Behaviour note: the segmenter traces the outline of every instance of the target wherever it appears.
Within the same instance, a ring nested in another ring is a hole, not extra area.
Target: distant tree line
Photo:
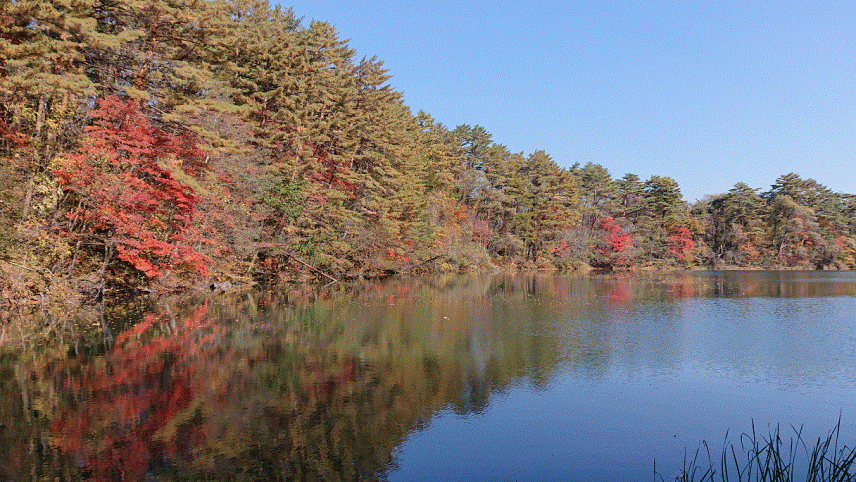
[[[422,111],[414,115],[388,83],[390,77],[378,58],[359,58],[329,23],[314,21],[307,26],[291,11],[256,0],[0,0],[0,263],[0,291],[6,299],[97,296],[112,288],[178,288],[203,279],[239,281],[314,278],[329,279],[436,270],[453,271],[505,266],[522,268],[739,267],[853,268],[856,263],[856,199],[793,173],[781,175],[767,192],[742,184],[689,206],[673,178],[657,176],[644,180],[631,173],[615,179],[604,166],[591,163],[562,168],[545,152],[513,153],[479,126],[446,127]]]

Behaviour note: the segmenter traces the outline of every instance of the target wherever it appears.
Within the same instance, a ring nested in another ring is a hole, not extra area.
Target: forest
[[[664,175],[643,179],[630,172],[617,177],[604,165],[561,160],[562,168],[547,152],[515,153],[478,125],[445,126],[424,112],[413,113],[389,84],[391,76],[379,58],[359,58],[329,22],[305,22],[295,12],[255,0],[0,0],[0,303],[82,303],[118,293],[167,292],[198,288],[310,280],[326,282],[393,275],[497,269],[691,269],[700,268],[853,269],[856,265],[856,195],[835,192],[796,173],[772,174],[769,190],[739,183],[691,204],[684,200],[676,180]]]

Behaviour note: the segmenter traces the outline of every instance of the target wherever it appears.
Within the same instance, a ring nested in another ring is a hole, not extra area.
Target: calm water
[[[678,472],[686,450],[692,455],[705,439],[718,455],[727,431],[732,442],[753,427],[765,435],[778,424],[786,437],[800,426],[810,446],[841,420],[842,444],[856,444],[856,277],[853,273],[807,272],[714,272],[671,275],[654,274],[572,277],[557,275],[462,276],[368,284],[350,293],[317,295],[301,292],[244,294],[153,306],[131,306],[107,312],[86,330],[50,322],[48,342],[16,338],[4,330],[0,352],[0,480],[394,480],[654,480],[654,464],[667,481]]]

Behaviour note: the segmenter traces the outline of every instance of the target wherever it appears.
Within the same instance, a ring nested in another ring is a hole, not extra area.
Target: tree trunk
[[[23,203],[22,216],[23,221],[27,218],[34,191],[35,183],[35,174],[33,174],[28,182],[27,189]]]
[[[39,99],[36,122],[35,126],[34,137],[40,140],[42,127],[44,122],[46,103],[46,99],[44,95],[41,95]]]

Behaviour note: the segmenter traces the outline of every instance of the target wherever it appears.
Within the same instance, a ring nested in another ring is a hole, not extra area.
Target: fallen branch
[[[331,280],[331,283],[340,281],[340,280],[319,269],[305,262],[296,256],[292,252],[288,252],[286,255],[314,272],[322,275]]]
[[[340,280],[304,261],[295,255],[293,251],[287,248],[285,244],[281,243],[259,243],[255,246],[259,248],[283,248],[284,253],[287,258],[291,258],[312,271],[325,277],[331,281],[331,283],[338,282]]]
[[[12,262],[8,262],[6,263],[17,267],[35,272],[40,273],[40,271],[36,269],[32,268],[22,265]]]
[[[408,272],[412,272],[415,269],[421,266],[434,261],[442,257],[442,256],[438,255],[412,266],[408,269]]]

